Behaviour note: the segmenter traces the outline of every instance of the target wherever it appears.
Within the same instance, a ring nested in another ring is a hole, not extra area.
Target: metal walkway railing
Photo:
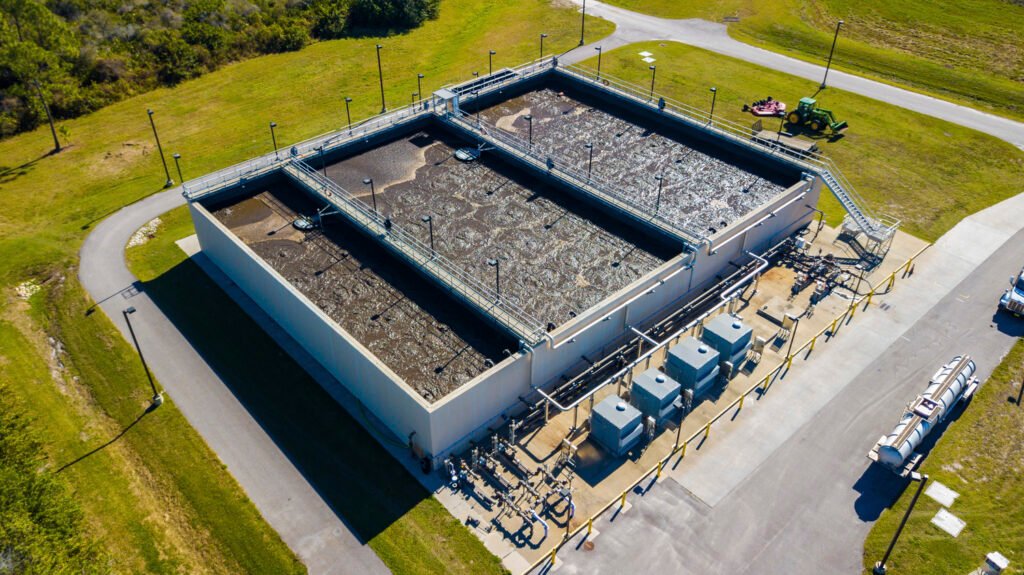
[[[819,175],[847,212],[857,227],[875,242],[883,242],[891,237],[899,225],[899,221],[886,216],[879,216],[873,213],[831,159],[818,152],[801,152],[753,138],[750,127],[719,118],[710,118],[707,111],[667,98],[644,88],[602,73],[599,80],[597,71],[580,65],[557,67],[556,72],[567,76],[641,105],[658,108],[663,104],[662,113],[672,115],[678,120],[695,128],[715,133],[724,138],[767,155],[777,157],[802,169]]]
[[[517,337],[532,345],[539,343],[545,334],[543,324],[513,302],[494,291],[403,229],[392,223],[386,223],[385,218],[333,181],[321,174],[300,159],[293,159],[282,165],[284,173],[338,210],[343,217],[370,236],[376,238],[386,248],[435,281],[441,287],[502,326]]]

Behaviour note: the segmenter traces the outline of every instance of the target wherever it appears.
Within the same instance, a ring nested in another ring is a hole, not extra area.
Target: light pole
[[[175,162],[177,172],[179,176],[179,182],[183,183],[184,181],[180,167],[179,161],[181,157],[180,153],[174,153],[172,156]]]
[[[489,50],[488,58],[489,70],[489,75],[493,75],[493,57],[496,53],[496,51],[494,50]]]
[[[417,92],[422,95],[423,93],[422,89],[421,84],[422,79],[424,79],[424,74],[418,72],[417,77]]]
[[[473,91],[476,116],[478,127],[480,124],[480,110],[479,95],[479,91]]]
[[[840,29],[844,22],[843,20],[838,20],[836,27],[833,42],[831,47],[825,73],[820,88],[825,90],[826,86],[826,82],[832,59],[838,36]]]
[[[919,482],[918,487],[888,547],[881,561],[877,562],[872,570],[875,575],[885,575],[886,571],[886,564],[897,541],[921,493],[929,477],[928,475],[915,472],[911,474],[911,479]]]
[[[324,155],[324,147],[322,144],[318,149],[321,161],[322,169],[325,178],[327,176],[325,160]]]
[[[380,52],[383,46],[379,44],[376,44],[376,53],[378,66],[380,89],[382,106],[381,113],[386,113],[386,107],[384,89],[382,69],[381,59]]]
[[[528,123],[528,142],[531,149],[532,149],[532,123],[533,117],[529,114],[523,116]]]
[[[350,113],[350,104],[352,101],[352,97],[345,97],[345,101],[346,115],[349,133],[351,134],[352,129],[352,125]]]
[[[278,157],[278,148],[277,144],[276,139],[275,129],[277,125],[276,122],[271,121],[269,124],[270,130],[272,136],[272,140],[275,153],[275,159],[279,158]]]
[[[411,95],[411,105],[414,105],[416,102],[417,97],[419,96],[419,92],[413,92]]]
[[[581,34],[580,39],[579,46],[583,46],[585,42],[584,41],[585,24],[586,6],[586,0],[583,0],[582,12],[581,19]]]
[[[780,126],[777,135],[776,143],[778,147],[778,145],[780,141],[785,121],[785,116],[784,116],[780,118]]]
[[[598,82],[600,79],[601,66],[602,58],[602,53],[603,51],[601,45],[594,48],[598,52],[598,57],[596,79]]]
[[[149,118],[154,136],[165,172],[166,179],[164,187],[166,188],[173,186],[173,181],[170,176],[167,164],[163,153],[161,144],[158,136],[153,117],[154,113],[152,109],[147,109],[147,113]]]
[[[139,356],[151,388],[153,394],[152,399],[151,408],[159,407],[163,402],[162,396],[157,390],[147,364],[145,360],[129,317],[129,315],[136,312],[136,308],[132,306],[122,310],[122,313],[127,325],[135,347]]]
[[[429,215],[425,215],[421,217],[422,221],[428,224],[430,248],[433,256],[434,252],[435,254],[434,239],[432,227],[432,217]]]
[[[371,195],[373,208],[375,213],[377,213],[377,205],[376,201],[375,192],[374,182],[372,178],[364,178],[363,183],[370,186]]]
[[[717,87],[711,87],[710,90],[712,94],[712,101],[711,108],[709,116],[709,124],[713,122],[713,116],[717,95]]]
[[[495,258],[491,258],[493,259],[488,259],[486,263],[490,266],[495,268],[496,277],[495,275],[496,297],[497,297],[496,301],[500,301],[500,261]]]
[[[651,81],[650,94],[650,100],[653,100],[655,84],[656,72],[656,66],[650,64],[649,69],[652,73]]]
[[[540,59],[543,59],[544,53],[544,39],[549,35],[545,33],[541,33],[540,36]]]
[[[592,142],[585,144],[585,148],[587,148],[589,153],[587,178],[588,182],[590,181],[592,171],[593,155],[593,146]]]
[[[658,186],[656,200],[656,214],[660,213],[660,202],[662,193],[664,178],[662,174],[654,176],[658,183]]]
[[[473,75],[474,79],[477,79],[479,76],[479,72],[477,71],[473,71],[472,73],[472,77]]]

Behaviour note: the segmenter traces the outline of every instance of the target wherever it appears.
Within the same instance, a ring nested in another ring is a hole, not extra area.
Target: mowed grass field
[[[967,215],[1024,191],[1024,153],[1010,144],[977,132],[836,89],[829,89],[818,95],[820,105],[834,111],[839,119],[851,123],[841,138],[816,137],[822,152],[831,157],[874,211],[888,213],[903,221],[903,230],[932,242]],[[757,118],[742,111],[742,105],[770,95],[795,107],[800,97],[816,93],[816,83],[681,44],[649,42],[631,45],[603,54],[602,72],[648,87],[652,74],[637,52],[650,51],[657,60],[656,91],[688,105],[710,110],[712,85],[718,89],[715,116],[750,126]],[[844,212],[830,193],[825,192],[820,206],[833,224],[840,222]],[[779,119],[763,119],[765,129],[778,130]],[[596,67],[596,58],[584,62],[584,66]]]
[[[538,0],[509,3],[487,0],[446,0],[438,20],[396,37],[340,40],[313,45],[300,52],[259,58],[236,64],[176,87],[142,95],[68,123],[72,145],[58,155],[49,155],[48,131],[40,130],[0,142],[0,376],[31,411],[47,443],[50,471],[61,470],[85,511],[91,534],[114,560],[108,571],[130,573],[288,573],[305,571],[176,408],[173,396],[160,409],[142,416],[148,401],[147,384],[136,354],[76,281],[77,252],[92,227],[122,206],[161,190],[164,178],[145,112],[152,107],[166,154],[181,152],[184,175],[193,177],[267,151],[271,146],[268,121],[276,121],[278,142],[285,145],[343,125],[345,96],[351,96],[354,120],[380,111],[374,43],[384,44],[383,58],[389,108],[407,103],[422,72],[424,92],[487,69],[487,50],[496,49],[495,67],[537,58],[539,33],[547,32],[547,53],[576,44],[579,13]],[[396,573],[493,572],[501,568],[473,537],[407,477],[391,502],[386,493],[352,511],[376,520],[375,546]],[[28,280],[42,286],[27,302],[14,295],[14,287]],[[594,38],[611,32],[611,25],[595,19],[587,28]]]
[[[828,56],[837,20],[844,21],[832,66],[900,85],[1019,120],[1024,119],[1024,4],[1003,0],[960,0],[956,2],[868,0],[776,0],[768,3],[751,0],[713,0],[705,3],[673,0],[605,0],[609,3],[666,18],[702,18],[721,23],[724,17],[740,17],[738,22],[729,23],[729,34],[739,40],[822,65]]]
[[[1024,573],[1024,478],[1024,406],[1017,404],[1024,378],[1024,340],[1020,340],[956,421],[950,424],[919,470],[960,494],[948,511],[967,522],[964,531],[955,539],[929,522],[939,510],[940,504],[926,496],[920,497],[887,565],[891,573],[953,575],[968,573],[979,566],[988,552],[999,551],[1010,560],[1009,574]],[[866,573],[882,557],[912,498],[917,484],[911,483],[892,507],[883,513],[870,532],[865,543],[864,565]]]

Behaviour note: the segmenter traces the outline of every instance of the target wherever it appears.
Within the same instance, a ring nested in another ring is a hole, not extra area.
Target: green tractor
[[[788,113],[787,120],[790,124],[799,125],[808,125],[812,131],[818,132],[827,126],[833,133],[837,133],[849,126],[846,121],[836,121],[833,113],[829,110],[818,107],[815,99],[808,97],[804,97],[799,102],[798,108]]]

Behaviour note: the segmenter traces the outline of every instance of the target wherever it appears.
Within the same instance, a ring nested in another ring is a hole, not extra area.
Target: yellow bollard
[[[663,463],[664,462],[660,461],[658,463],[656,475],[656,480],[661,478]]]
[[[875,290],[871,290],[868,294],[864,308],[865,309],[871,304],[872,298]]]
[[[588,521],[587,535],[589,536],[592,534],[593,526],[593,517],[591,517]]]
[[[888,283],[888,288],[890,291],[893,287],[895,280],[895,276],[896,272],[894,270],[890,276]]]
[[[854,306],[850,308],[848,313],[849,315],[849,319],[852,319],[854,316],[858,306],[854,304]]]
[[[552,549],[550,557],[550,564],[553,566],[556,562],[556,558],[557,546],[556,547]]]
[[[620,503],[620,508],[624,508],[626,503],[626,501],[627,491],[624,491],[621,496]]]
[[[744,395],[741,395],[739,403],[739,409],[742,410],[745,397],[745,393]]]
[[[816,340],[818,336],[814,336],[811,341],[809,349],[809,352],[813,352],[814,348],[815,348]]]
[[[769,382],[770,376],[766,375],[763,379],[760,386],[762,390],[763,391],[767,389]]]
[[[684,442],[682,445],[680,459],[684,458],[686,454],[686,450],[687,448],[688,442]]]
[[[706,425],[705,429],[704,438],[705,440],[709,436],[711,424],[709,421]]]
[[[909,271],[912,266],[913,260],[913,259],[914,258],[912,258],[908,260],[904,269],[904,273],[910,272]]]
[[[833,320],[833,321],[831,325],[830,332],[833,336],[834,336],[836,332],[836,328],[838,320],[838,317]]]
[[[787,359],[786,368],[787,372],[791,367],[794,355],[790,355]]]

